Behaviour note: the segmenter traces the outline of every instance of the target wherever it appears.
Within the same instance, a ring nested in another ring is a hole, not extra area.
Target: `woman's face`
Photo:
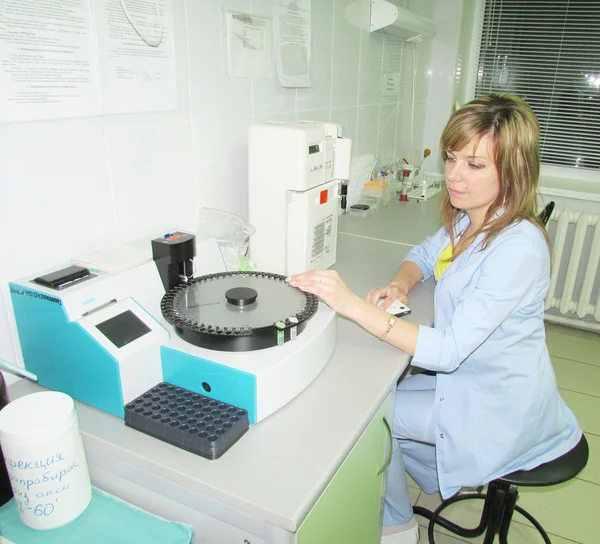
[[[475,149],[476,141],[471,141],[462,150],[446,150],[447,158],[445,162],[446,185],[452,205],[456,208],[461,209],[468,213],[472,224],[478,228],[482,224],[488,209],[498,196],[500,191],[499,179],[496,166],[493,160],[493,148],[489,135],[484,135]]]

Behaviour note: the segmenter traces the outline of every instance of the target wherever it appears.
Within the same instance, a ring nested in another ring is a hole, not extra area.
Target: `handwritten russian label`
[[[63,454],[59,453],[54,456],[48,458],[31,461],[18,461],[16,462],[11,459],[7,458],[6,461],[10,468],[17,468],[25,470],[32,470],[41,468],[45,469],[56,462],[64,460]]]
[[[51,516],[59,504],[61,498],[67,494],[71,486],[71,479],[81,466],[77,461],[67,459],[66,455],[60,451],[52,455],[37,459],[13,459],[6,456],[5,460],[16,504],[20,512],[32,511],[35,516]]]

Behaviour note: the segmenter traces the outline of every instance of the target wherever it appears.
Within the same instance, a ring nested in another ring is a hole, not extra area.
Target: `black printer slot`
[[[77,266],[71,266],[49,273],[43,276],[37,277],[33,281],[41,285],[59,290],[76,281],[79,281],[92,276],[88,268]]]

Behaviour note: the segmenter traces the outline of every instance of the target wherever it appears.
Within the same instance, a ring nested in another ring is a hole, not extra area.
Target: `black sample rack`
[[[125,406],[125,425],[208,459],[214,460],[222,456],[249,428],[249,424],[247,411],[238,407],[224,403],[165,382],[161,382]]]

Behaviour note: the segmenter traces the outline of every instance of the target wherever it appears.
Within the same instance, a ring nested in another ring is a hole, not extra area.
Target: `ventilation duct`
[[[384,34],[404,41],[416,43],[433,38],[437,31],[436,25],[432,21],[397,6],[392,2],[385,0],[372,0],[371,10],[370,31],[372,32],[376,31]]]

